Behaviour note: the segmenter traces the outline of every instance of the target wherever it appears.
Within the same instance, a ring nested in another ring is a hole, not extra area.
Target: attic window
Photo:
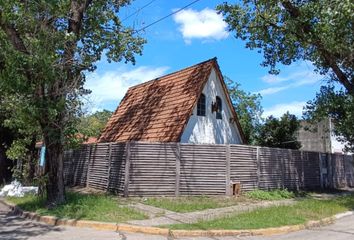
[[[205,116],[206,112],[206,102],[205,95],[203,94],[201,94],[197,104],[197,116]]]
[[[220,97],[216,96],[216,119],[222,119],[222,101]]]

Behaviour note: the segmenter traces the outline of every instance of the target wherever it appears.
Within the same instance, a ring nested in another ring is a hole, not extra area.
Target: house
[[[204,144],[241,144],[245,143],[244,136],[236,113],[231,103],[223,77],[217,62],[215,58],[135,86],[130,87],[120,104],[108,122],[97,142],[117,142],[134,141],[157,142],[174,142]]]
[[[344,148],[345,147],[343,143],[338,141],[333,129],[334,123],[330,118],[326,118],[320,121],[315,124],[310,123],[306,121],[301,121],[301,127],[298,133],[297,139],[301,144],[302,146],[300,150],[309,151],[323,152],[328,153],[345,153]]]

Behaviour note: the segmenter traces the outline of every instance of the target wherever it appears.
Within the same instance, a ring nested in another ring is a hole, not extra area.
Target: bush
[[[279,189],[268,191],[261,190],[257,189],[246,193],[245,195],[249,198],[259,200],[277,200],[294,198],[295,196],[295,194],[293,192],[289,191],[286,189]]]

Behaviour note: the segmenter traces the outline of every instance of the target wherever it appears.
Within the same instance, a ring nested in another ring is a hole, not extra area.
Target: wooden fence
[[[78,149],[65,152],[64,175],[66,184],[70,186],[85,186],[115,193],[126,196],[142,196],[161,195],[168,196],[191,195],[232,195],[230,187],[233,183],[240,183],[243,190],[284,188],[293,189],[308,189],[333,188],[349,186],[354,188],[354,162],[352,156],[335,154],[326,154],[314,152],[240,145],[205,145],[170,143],[158,143],[129,142],[125,143],[107,143],[88,145],[83,145]]]

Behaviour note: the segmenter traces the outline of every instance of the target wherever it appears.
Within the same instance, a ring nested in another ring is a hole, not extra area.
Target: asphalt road
[[[91,229],[68,227],[55,227],[24,219],[20,217],[13,216],[7,207],[0,203],[0,240],[47,240],[51,239],[60,240],[72,240],[76,239],[85,240],[106,240],[110,239],[119,240],[172,240],[173,238],[160,236],[126,233],[122,232],[102,231]],[[315,229],[301,231],[288,234],[269,237],[224,237],[208,238],[204,237],[196,238],[179,238],[186,240],[230,240],[234,239],[249,240],[332,240],[354,240],[354,215],[352,215],[338,220],[335,224]]]

